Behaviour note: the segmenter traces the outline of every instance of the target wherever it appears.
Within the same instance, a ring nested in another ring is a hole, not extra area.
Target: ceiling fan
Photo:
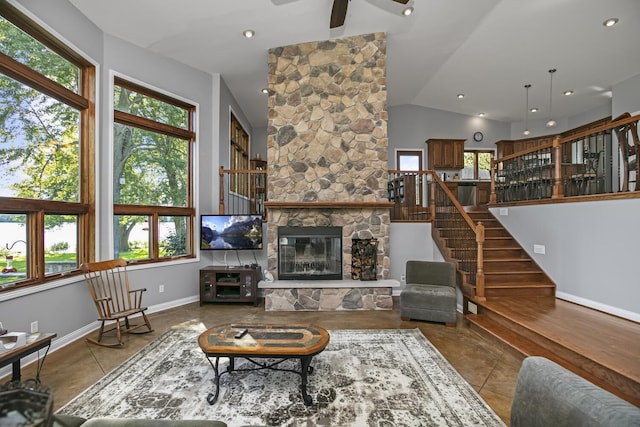
[[[348,4],[350,0],[334,0],[331,14],[330,23],[330,27],[331,29],[339,27],[344,25],[347,11]],[[391,0],[391,1],[402,4],[407,4],[410,0]]]

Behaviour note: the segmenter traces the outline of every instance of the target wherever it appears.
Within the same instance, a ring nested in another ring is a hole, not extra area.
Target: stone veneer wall
[[[268,60],[268,84],[270,91],[268,106],[268,201],[305,203],[310,202],[387,202],[387,148],[386,34],[376,33],[335,40],[312,42],[270,49]],[[343,277],[351,279],[351,238],[378,238],[378,278],[388,278],[389,258],[389,212],[387,208],[328,209],[268,208],[268,268],[277,279],[277,226],[343,226]]]

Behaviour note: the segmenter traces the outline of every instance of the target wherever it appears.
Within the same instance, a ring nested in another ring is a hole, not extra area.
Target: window
[[[494,156],[494,151],[478,151],[464,151],[464,168],[462,171],[461,179],[466,180],[490,180],[491,162]]]
[[[396,165],[398,170],[403,171],[418,171],[423,170],[422,165],[423,152],[420,150],[397,150],[396,155]]]
[[[230,124],[230,170],[249,170],[249,136],[233,113],[231,113]],[[248,175],[243,173],[230,173],[230,191],[242,196],[249,196],[249,186]]]
[[[193,175],[192,160],[196,135],[193,129],[194,106],[177,99],[117,77],[114,82],[114,152],[113,156],[114,242],[114,256],[133,261],[160,261],[178,257],[193,256],[193,226],[195,215],[192,190]]]
[[[394,188],[394,190],[401,194],[405,201],[414,200],[410,203],[418,206],[422,205],[424,200],[427,200],[427,194],[424,192],[429,189],[424,184],[425,175],[413,174],[407,174],[403,172],[418,171],[423,171],[423,150],[396,150],[396,165],[402,176],[403,188],[399,189]],[[395,180],[394,185],[395,188]]]
[[[0,257],[0,290],[43,283],[66,274],[79,274],[79,264],[92,259],[94,250],[93,181],[94,134],[95,124],[94,109],[95,69],[89,62],[6,2],[0,2]]]

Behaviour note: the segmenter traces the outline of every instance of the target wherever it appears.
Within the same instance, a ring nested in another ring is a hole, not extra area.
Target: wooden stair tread
[[[508,283],[485,283],[485,289],[491,288],[492,289],[501,289],[520,288],[524,287],[533,288],[551,288],[556,286],[550,283],[540,282],[510,282]]]
[[[480,315],[472,314],[468,314],[464,317],[474,325],[504,344],[514,349],[524,357],[533,356],[541,356],[551,360],[554,360],[561,365],[593,383],[602,383],[602,381],[588,372],[570,363],[558,358],[554,352],[550,351],[489,318]]]
[[[514,250],[522,250],[522,248],[521,247],[516,245],[517,246],[509,246],[497,247],[483,248],[484,251],[495,251]]]
[[[523,274],[528,275],[537,275],[544,274],[544,272],[540,270],[518,270],[516,271],[497,271],[485,272],[485,276],[489,274],[492,275],[519,275]]]
[[[640,329],[637,322],[624,319],[553,297],[502,297],[488,298],[484,301],[471,300],[477,305],[477,314],[465,313],[465,319],[472,330],[502,343],[523,355],[540,355],[552,360],[592,382],[636,405],[640,405],[640,367],[637,363],[640,346]]]

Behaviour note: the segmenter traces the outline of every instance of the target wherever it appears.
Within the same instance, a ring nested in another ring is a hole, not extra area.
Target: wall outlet
[[[165,291],[165,286],[163,285],[159,285],[159,293],[164,293]]]
[[[477,314],[477,305],[473,303],[470,301],[468,301],[468,310],[470,313]]]
[[[534,243],[534,253],[541,254],[545,254],[546,249],[544,245],[535,245]]]
[[[405,274],[401,274],[400,280],[403,282],[407,281],[406,280],[406,278]]]
[[[499,211],[499,215],[502,216],[508,216],[508,208],[500,208]]]
[[[30,333],[35,334],[33,333],[37,333],[39,328],[38,321],[32,321],[30,327]]]

